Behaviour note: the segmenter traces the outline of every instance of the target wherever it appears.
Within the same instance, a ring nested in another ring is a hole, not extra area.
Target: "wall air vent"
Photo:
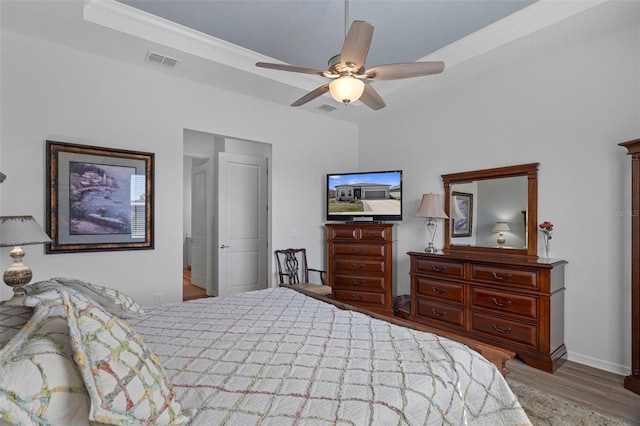
[[[326,112],[332,112],[337,109],[337,107],[326,104],[323,104],[316,108],[319,110]]]
[[[146,56],[145,61],[163,66],[169,68],[174,68],[179,63],[178,59],[173,58],[163,55],[149,51],[148,51]]]

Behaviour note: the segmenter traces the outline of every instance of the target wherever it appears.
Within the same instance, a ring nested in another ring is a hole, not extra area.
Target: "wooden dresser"
[[[335,224],[326,224],[328,252],[328,281],[333,290],[333,298],[346,303],[386,315],[393,315],[392,303],[394,280],[393,224],[339,223]]]
[[[566,354],[564,339],[564,266],[567,262],[563,260],[552,259],[548,261],[454,254],[433,254],[410,252],[411,264],[411,309],[410,320],[494,345],[514,352],[530,366],[552,373]]]

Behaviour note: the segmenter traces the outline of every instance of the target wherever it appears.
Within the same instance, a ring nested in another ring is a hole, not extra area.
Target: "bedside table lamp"
[[[499,233],[497,240],[499,247],[501,247],[504,245],[506,241],[504,237],[504,232],[508,232],[512,230],[511,229],[507,222],[496,222],[496,224],[492,227],[491,231]]]
[[[6,284],[13,288],[14,295],[11,300],[18,299],[25,294],[24,288],[30,281],[32,277],[32,272],[30,268],[21,262],[25,252],[19,247],[25,245],[42,244],[52,242],[50,238],[39,225],[32,216],[0,216],[0,247],[14,247],[10,253],[13,263],[3,274],[3,279]]]
[[[433,245],[437,224],[435,220],[440,218],[444,219],[448,218],[441,206],[440,199],[438,194],[428,193],[430,194],[423,194],[422,202],[414,217],[425,217],[425,227],[427,235],[427,240],[428,244],[424,251],[427,253],[437,253],[437,249]]]

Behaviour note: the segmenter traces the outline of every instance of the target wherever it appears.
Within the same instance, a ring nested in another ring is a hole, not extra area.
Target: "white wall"
[[[360,167],[374,169],[390,165],[404,169],[405,221],[399,226],[399,291],[409,290],[409,264],[405,252],[423,248],[422,220],[410,217],[418,205],[421,193],[442,191],[441,174],[540,161],[538,222],[549,220],[556,225],[551,250],[552,257],[566,258],[565,339],[570,359],[612,371],[630,373],[630,219],[623,214],[630,209],[630,160],[616,143],[640,137],[640,32],[638,24],[638,2],[610,2],[589,13],[515,43],[476,61],[445,70],[438,90],[425,91],[425,104],[384,122],[372,121],[360,127]],[[636,21],[629,27],[629,14]],[[621,218],[610,212],[623,212]]]
[[[71,276],[124,290],[144,305],[153,303],[153,293],[162,293],[164,302],[182,300],[183,221],[183,129],[190,129],[273,144],[272,182],[273,247],[308,246],[310,263],[324,265],[324,232],[322,227],[324,216],[324,175],[328,169],[355,169],[357,162],[357,126],[295,109],[231,93],[171,76],[148,67],[130,65],[5,31],[2,35],[1,101],[2,115],[1,126],[0,169],[10,177],[2,184],[1,214],[31,214],[43,227],[45,223],[45,139],[151,152],[155,153],[155,250],[44,255],[42,246],[25,246],[25,263],[34,270],[34,282],[56,276]],[[0,268],[5,269],[9,264],[8,248],[0,249]],[[2,283],[0,287],[0,298],[7,299],[12,291]],[[295,241],[290,241],[289,229],[297,229]],[[346,154],[337,160],[332,153],[338,150]]]

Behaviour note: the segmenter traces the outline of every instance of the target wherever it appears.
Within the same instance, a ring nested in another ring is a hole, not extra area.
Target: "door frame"
[[[267,216],[266,220],[267,232],[267,244],[265,260],[265,268],[267,288],[274,287],[272,274],[273,270],[272,251],[272,175],[271,171],[272,157],[272,144],[265,142],[237,138],[206,132],[189,129],[183,129],[183,157],[208,158],[213,167],[212,172],[214,179],[214,190],[217,191],[218,182],[217,177],[216,153],[223,152],[265,157],[267,162]],[[213,267],[217,269],[218,255],[218,236],[214,234],[217,228],[217,217],[209,232],[211,237],[210,252]],[[212,205],[213,211],[217,211],[218,197],[216,192]],[[217,279],[217,273],[211,273],[212,281]],[[217,294],[217,282],[211,283]],[[183,175],[187,172],[183,170]]]

